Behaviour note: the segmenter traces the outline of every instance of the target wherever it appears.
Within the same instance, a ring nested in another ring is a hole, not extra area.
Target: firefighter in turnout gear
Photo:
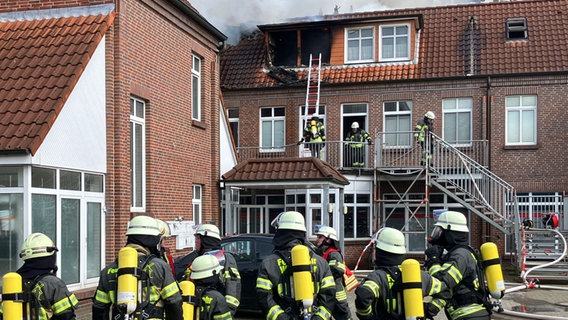
[[[379,230],[374,240],[375,248],[375,270],[362,281],[355,291],[356,297],[355,303],[357,316],[360,320],[381,319],[393,320],[400,319],[405,319],[405,303],[421,304],[423,300],[417,301],[403,301],[403,287],[401,265],[405,258],[406,250],[404,234],[397,229],[386,227]],[[424,304],[424,313],[427,318],[432,318],[445,306],[445,299],[449,298],[450,294],[444,283],[433,277],[429,276],[427,272],[418,270],[421,274],[422,288],[422,296],[432,296],[431,302]]]
[[[212,224],[204,224],[197,226],[195,233],[195,250],[184,256],[180,257],[175,260],[176,280],[181,281],[188,278],[191,272],[191,265],[197,257],[205,254],[215,256],[220,260],[220,264],[223,268],[222,277],[219,290],[225,297],[228,304],[231,310],[232,315],[234,315],[240,303],[241,289],[241,280],[235,259],[231,253],[227,252],[221,248],[221,240],[219,228]]]
[[[193,262],[191,266],[190,280],[194,282],[196,289],[196,297],[197,305],[195,309],[197,314],[193,319],[196,320],[232,320],[232,316],[230,308],[225,298],[222,293],[217,290],[222,279],[222,275],[223,267],[219,264],[219,260],[215,256],[209,255],[203,255],[196,258]]]
[[[163,244],[165,239],[171,237],[171,232],[169,227],[167,223],[162,220],[158,219],[156,219],[160,228],[160,256],[163,260],[167,262],[170,267],[172,271],[172,273],[175,277],[175,273],[174,260],[170,252],[169,248],[164,246]]]
[[[50,319],[61,320],[70,320],[76,318],[74,309],[78,306],[78,301],[74,294],[70,293],[66,285],[61,279],[56,276],[57,269],[56,262],[56,253],[58,250],[52,240],[44,234],[40,233],[33,233],[28,236],[24,242],[19,256],[24,260],[24,264],[15,272],[21,276],[25,302],[24,309],[24,319],[29,319],[46,320]],[[0,320],[4,317],[0,308]]]
[[[490,320],[490,310],[484,305],[485,299],[482,293],[484,288],[480,284],[478,265],[474,252],[469,246],[468,237],[469,231],[466,218],[462,213],[454,211],[447,211],[440,214],[431,235],[429,242],[433,245],[425,251],[426,257],[425,266],[431,275],[445,283],[452,292],[452,297],[447,301],[446,310],[449,319],[454,320],[463,319]],[[448,252],[443,255],[444,248]]]
[[[173,276],[169,266],[160,256],[159,246],[161,230],[155,218],[140,215],[130,220],[126,233],[127,239],[126,249],[131,248],[136,250],[138,257],[136,270],[128,270],[127,273],[135,273],[137,280],[137,288],[128,288],[134,292],[138,292],[135,311],[130,315],[117,303],[126,293],[118,292],[120,273],[119,266],[121,257],[108,265],[101,271],[99,282],[93,302],[92,309],[92,319],[103,320],[110,320],[109,311],[112,311],[112,319],[126,318],[131,319],[158,319],[179,320],[183,319],[182,310],[182,297],[178,285]]]
[[[309,267],[301,270],[295,270],[293,263],[292,251],[296,246],[300,247],[309,245],[306,236],[305,220],[301,213],[293,211],[288,211],[280,214],[271,224],[277,229],[273,239],[274,249],[272,254],[264,259],[259,269],[256,286],[257,290],[257,296],[267,320],[279,320],[302,319],[325,320],[330,319],[336,292],[335,283],[328,264],[322,257],[310,251],[308,253]],[[313,291],[312,304],[305,313],[302,304],[296,301],[294,293],[299,289],[310,289],[298,291]],[[307,283],[292,283],[293,273],[306,270],[310,272],[312,281]],[[302,288],[298,286],[312,286],[308,288]]]
[[[334,319],[341,320],[351,319],[351,314],[347,299],[347,291],[344,284],[344,276],[346,273],[346,265],[344,264],[344,260],[339,248],[337,233],[334,228],[327,226],[321,226],[316,233],[317,236],[316,245],[318,252],[329,264],[335,282],[336,290],[336,301],[334,301],[334,307],[332,310],[332,315]]]
[[[346,167],[365,167],[366,145],[372,145],[372,140],[368,132],[360,128],[359,123],[354,121],[351,126],[351,131],[349,131],[345,139],[348,143],[346,145],[346,162],[347,160]]]
[[[422,149],[421,165],[423,166],[428,163],[432,157],[433,145],[433,140],[431,134],[434,130],[433,123],[435,115],[432,111],[428,111],[424,116],[422,120],[418,122],[414,130],[419,131],[414,134],[415,139]]]
[[[302,138],[297,144],[306,143],[306,146],[310,149],[312,157],[321,158],[321,152],[325,145],[326,138],[324,125],[320,121],[318,114],[313,114],[310,121],[309,120],[304,129],[304,134]]]

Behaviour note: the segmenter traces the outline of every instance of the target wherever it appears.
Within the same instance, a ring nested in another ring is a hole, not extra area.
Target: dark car
[[[232,254],[236,260],[241,278],[242,289],[239,310],[260,310],[260,306],[256,294],[256,281],[260,265],[263,259],[272,253],[273,249],[272,238],[273,234],[251,234],[247,235],[237,235],[222,239],[221,245],[223,249]]]

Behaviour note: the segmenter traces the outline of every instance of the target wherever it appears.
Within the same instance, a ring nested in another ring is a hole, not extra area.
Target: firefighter
[[[183,319],[182,310],[182,298],[178,285],[173,276],[169,266],[160,256],[159,248],[161,229],[156,220],[152,217],[140,215],[131,219],[126,232],[127,240],[126,247],[134,248],[138,252],[137,282],[138,288],[130,288],[134,292],[139,292],[136,303],[136,308],[132,315],[127,315],[117,304],[117,297],[123,296],[122,292],[117,292],[119,274],[117,273],[119,264],[118,259],[109,264],[101,271],[98,285],[92,305],[92,318],[109,320],[109,310],[112,310],[112,319],[126,318],[141,319],[158,319],[179,320]]]
[[[468,245],[469,231],[466,218],[462,213],[454,211],[446,211],[441,214],[435,224],[429,242],[433,245],[425,251],[426,257],[425,266],[430,274],[446,284],[453,294],[446,307],[446,312],[452,320],[472,319],[481,320],[490,319],[490,312],[484,304],[483,290],[480,286],[478,264]],[[448,252],[443,255],[444,248]]]
[[[294,247],[308,246],[309,243],[306,238],[306,230],[304,217],[300,212],[288,211],[280,214],[271,224],[277,229],[273,240],[274,248],[273,253],[263,260],[258,273],[256,288],[259,301],[267,320],[305,319],[310,318],[316,320],[327,320],[331,318],[331,312],[335,298],[335,283],[328,264],[322,257],[310,251],[307,252],[309,264],[308,270],[311,274],[312,281],[292,284],[291,280],[294,271],[293,264],[292,251]],[[306,290],[313,292],[313,299],[311,308],[308,308],[307,313],[294,297],[293,292]],[[297,286],[311,286],[301,288]]]
[[[19,256],[24,260],[24,264],[16,271],[22,278],[22,289],[32,294],[26,295],[29,299],[29,306],[27,318],[42,320],[52,319],[59,320],[68,320],[77,318],[74,311],[78,304],[78,300],[74,294],[69,292],[65,283],[55,275],[58,268],[56,264],[56,255],[57,249],[54,242],[47,236],[41,233],[33,233],[28,236],[24,242]],[[2,319],[2,313],[0,307],[0,319]]]
[[[196,306],[199,310],[198,315],[192,318],[196,320],[231,320],[232,316],[230,308],[225,298],[222,293],[218,291],[218,287],[222,280],[223,272],[223,267],[219,264],[219,260],[215,257],[211,255],[203,255],[196,258],[191,265],[190,279],[195,283],[197,301],[198,305]]]
[[[322,122],[320,122],[319,114],[313,114],[310,121],[306,125],[304,129],[304,134],[302,138],[297,144],[300,144],[304,141],[309,149],[310,149],[312,157],[321,158],[321,151],[325,145],[326,138],[325,133],[325,128]]]
[[[321,226],[316,233],[317,238],[316,243],[317,251],[329,264],[331,272],[335,282],[336,293],[332,315],[334,319],[341,320],[351,319],[351,314],[347,299],[347,291],[344,284],[344,279],[347,269],[341,252],[339,248],[337,233],[334,228],[327,226]]]
[[[172,271],[172,273],[175,277],[175,273],[174,260],[170,252],[169,248],[164,246],[164,240],[167,238],[171,237],[171,233],[170,228],[168,224],[162,220],[158,219],[155,220],[159,223],[160,231],[160,257],[166,261],[170,267]]]
[[[180,281],[188,279],[191,272],[190,266],[197,257],[205,254],[214,255],[220,260],[220,263],[223,268],[222,287],[220,290],[224,295],[231,310],[232,315],[235,314],[240,303],[241,287],[241,280],[236,261],[232,254],[221,249],[221,240],[219,228],[212,224],[203,224],[198,226],[195,232],[195,250],[184,256],[177,258],[174,263],[176,272],[176,278]]]
[[[351,131],[349,131],[345,139],[349,143],[346,145],[347,149],[347,161],[350,161],[345,165],[348,167],[364,167],[365,165],[366,144],[372,145],[372,140],[368,132],[360,128],[359,123],[354,121],[351,126]]]
[[[420,165],[422,166],[428,163],[432,157],[433,145],[433,140],[431,134],[434,130],[433,123],[435,116],[434,112],[428,111],[424,116],[422,120],[418,122],[415,128],[416,132],[414,135],[415,139],[422,149],[422,155]]]
[[[355,291],[356,296],[355,303],[357,316],[360,320],[375,319],[405,319],[405,303],[414,305],[422,303],[422,301],[403,301],[403,293],[402,274],[400,265],[404,261],[406,252],[405,237],[401,231],[388,227],[379,230],[374,240],[375,250],[375,270],[362,281]],[[422,283],[422,296],[432,296],[431,302],[424,304],[424,313],[427,318],[432,318],[445,306],[445,301],[450,295],[444,283],[433,277],[429,276],[427,272],[419,270]]]

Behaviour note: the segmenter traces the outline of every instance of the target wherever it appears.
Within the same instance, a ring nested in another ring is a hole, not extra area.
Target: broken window
[[[508,40],[520,40],[528,38],[528,29],[527,22],[526,18],[512,18],[506,20],[506,31]]]

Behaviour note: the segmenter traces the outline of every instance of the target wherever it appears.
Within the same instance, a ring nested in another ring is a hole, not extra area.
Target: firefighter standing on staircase
[[[432,157],[433,147],[433,141],[431,133],[433,133],[434,128],[433,126],[433,122],[435,118],[435,114],[431,111],[428,111],[424,116],[422,120],[418,122],[414,130],[419,131],[414,134],[415,139],[422,149],[422,155],[420,165],[423,166],[430,161]]]
[[[321,159],[321,152],[325,145],[326,138],[325,133],[325,129],[324,125],[320,121],[318,114],[313,114],[310,121],[306,122],[306,126],[304,129],[304,134],[302,138],[298,143],[298,145],[304,142],[311,152],[311,156]]]
[[[70,293],[65,283],[61,279],[56,276],[57,269],[56,262],[56,253],[58,250],[52,240],[44,234],[40,233],[33,233],[28,236],[24,242],[19,256],[24,260],[24,264],[15,272],[22,277],[22,288],[24,292],[24,296],[29,299],[24,306],[28,319],[46,320],[50,319],[59,320],[71,320],[76,318],[74,309],[78,306],[78,301],[74,294]],[[0,319],[3,319],[2,309],[0,307]],[[31,295],[26,295],[26,293],[31,293]]]
[[[347,299],[347,291],[344,284],[344,277],[347,271],[342,254],[339,248],[337,233],[334,228],[327,226],[321,226],[316,233],[317,236],[316,245],[319,254],[328,262],[335,282],[336,290],[336,299],[332,313],[333,318],[337,320],[344,320],[351,319],[351,314]]]
[[[402,281],[401,264],[405,258],[406,250],[404,234],[397,229],[386,227],[379,230],[374,240],[375,248],[375,270],[362,281],[355,291],[356,297],[355,303],[357,316],[360,320],[383,319],[405,319],[405,302],[402,298],[404,287]],[[450,294],[444,283],[433,277],[429,276],[427,272],[418,270],[421,274],[422,290],[422,296],[432,296],[432,301],[424,304],[424,313],[427,318],[432,318],[445,306],[445,299],[449,298]],[[413,305],[423,303],[421,300],[409,302]]]
[[[298,271],[308,271],[312,280],[305,283],[299,283],[291,281],[295,269],[293,252],[296,247],[300,248],[309,244],[306,238],[306,231],[305,220],[301,212],[289,211],[280,214],[271,224],[277,228],[273,240],[274,248],[273,253],[264,259],[259,269],[256,286],[258,298],[266,320],[284,320],[299,319],[330,320],[336,293],[335,284],[328,263],[320,256],[311,251],[307,252],[309,264],[307,268]],[[304,288],[313,293],[310,297],[312,301],[306,313],[295,299]]]
[[[218,289],[223,277],[223,267],[219,264],[219,260],[215,256],[209,255],[203,255],[196,258],[193,262],[191,266],[190,280],[194,282],[195,286],[195,292],[197,304],[195,309],[198,316],[194,316],[193,320],[232,320],[231,310],[223,294]]]
[[[126,247],[135,249],[138,255],[138,262],[136,270],[138,288],[129,288],[134,292],[141,292],[137,297],[135,309],[132,314],[127,314],[116,302],[126,294],[118,292],[120,272],[119,267],[121,257],[108,265],[101,271],[98,285],[92,305],[92,319],[101,320],[110,320],[109,310],[112,306],[112,319],[126,318],[135,320],[156,319],[182,320],[182,298],[178,285],[173,276],[170,267],[160,256],[159,246],[161,229],[155,218],[141,215],[130,220],[126,233],[127,241]]]
[[[468,245],[469,230],[467,224],[466,218],[462,213],[454,211],[444,211],[438,218],[429,240],[432,246],[425,250],[426,260],[424,265],[430,274],[445,283],[452,292],[452,296],[446,307],[446,312],[451,320],[490,320],[490,308],[485,305],[479,278],[479,267],[475,257]],[[448,253],[443,255],[444,248]]]
[[[348,142],[346,146],[347,157],[346,155],[347,162],[346,167],[365,167],[366,145],[372,145],[372,140],[368,132],[360,128],[359,123],[354,121],[351,126],[351,131],[349,131],[345,139]]]

